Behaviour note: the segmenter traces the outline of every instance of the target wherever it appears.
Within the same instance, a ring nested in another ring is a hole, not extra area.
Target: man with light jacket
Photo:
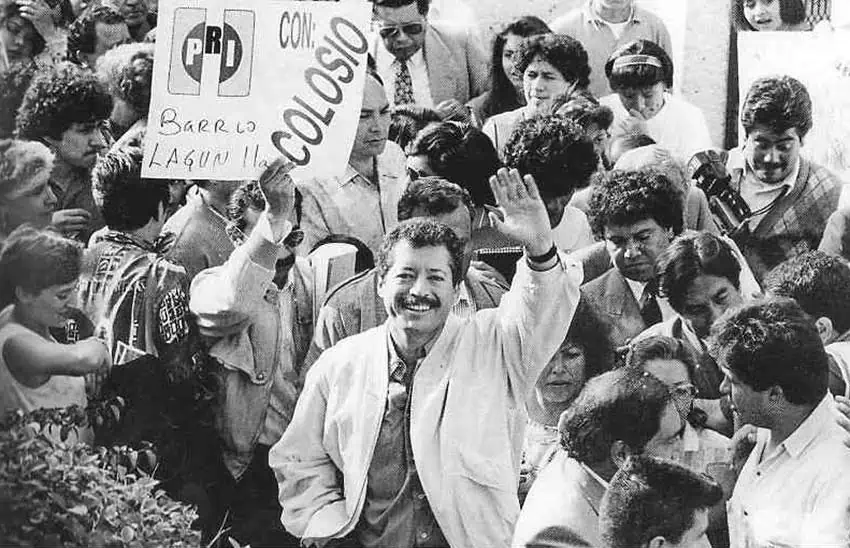
[[[427,220],[411,220],[400,225],[386,238],[379,256],[379,292],[389,313],[385,324],[343,340],[327,350],[311,368],[290,425],[270,453],[270,464],[278,478],[283,525],[306,546],[334,545],[336,538],[362,546],[452,546],[457,548],[509,546],[519,509],[516,491],[526,416],[524,406],[525,396],[565,336],[578,301],[579,267],[559,259],[545,207],[532,177],[502,169],[490,181],[503,217],[491,214],[494,225],[508,237],[523,244],[526,250],[511,288],[497,309],[481,310],[468,320],[449,314],[461,281],[462,245],[450,228]]]

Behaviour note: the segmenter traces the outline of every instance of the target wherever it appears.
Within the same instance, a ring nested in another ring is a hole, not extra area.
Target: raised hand
[[[56,229],[67,236],[72,236],[77,233],[88,229],[91,221],[91,215],[86,209],[74,208],[55,211],[52,215],[51,225]]]
[[[490,177],[490,185],[502,215],[501,219],[493,211],[488,214],[494,227],[506,236],[521,243],[525,247],[528,254],[533,256],[542,255],[550,250],[554,242],[548,215],[545,205],[539,194],[534,178],[528,174],[523,178],[516,169],[500,168],[495,175]]]
[[[54,10],[43,0],[16,0],[22,17],[30,21],[34,27],[45,40],[49,39],[57,32],[54,20]]]

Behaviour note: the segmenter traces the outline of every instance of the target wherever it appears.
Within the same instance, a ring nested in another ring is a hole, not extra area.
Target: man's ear
[[[820,317],[814,322],[821,340],[825,344],[832,342],[837,336],[831,319],[824,317]]]
[[[622,467],[628,457],[633,453],[626,443],[620,440],[616,440],[612,445],[610,451],[610,458],[612,462],[618,469]]]
[[[19,302],[24,303],[28,303],[35,299],[36,295],[31,293],[27,291],[21,286],[16,286],[14,291],[15,295],[15,299]]]

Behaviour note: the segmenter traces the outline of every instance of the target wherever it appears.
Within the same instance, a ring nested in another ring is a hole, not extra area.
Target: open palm
[[[502,215],[501,220],[497,214],[491,212],[490,217],[493,224],[502,234],[523,244],[530,255],[541,255],[549,251],[553,242],[552,233],[545,205],[539,194],[536,183],[531,175],[527,175],[523,178],[516,169],[501,168],[495,175],[490,177],[490,185]]]

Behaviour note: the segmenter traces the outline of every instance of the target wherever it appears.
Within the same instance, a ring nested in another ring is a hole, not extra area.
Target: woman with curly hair
[[[505,146],[518,122],[531,118],[536,115],[549,113],[555,100],[558,96],[586,90],[589,80],[590,71],[587,54],[584,48],[577,40],[565,35],[545,34],[527,38],[520,46],[514,72],[522,75],[525,106],[493,116],[488,120],[483,129],[501,155]]]
[[[701,110],[678,96],[670,93],[673,83],[673,62],[663,48],[653,42],[645,40],[635,40],[620,47],[611,54],[605,66],[605,72],[613,93],[600,99],[600,103],[611,108],[615,116],[611,132],[613,138],[629,134],[645,134],[671,153],[674,158],[684,164],[688,162],[694,153],[711,148],[712,144],[705,118]]]
[[[147,116],[150,105],[154,55],[154,43],[128,43],[109,50],[97,61],[97,75],[113,99],[113,106],[108,123],[110,132],[116,141],[112,148],[128,146],[141,146],[147,124]]]
[[[0,140],[0,244],[6,235],[19,226],[25,224],[42,227],[50,223],[53,209],[56,204],[56,198],[48,184],[48,180],[53,166],[53,156],[45,146],[39,143],[8,139]]]
[[[522,75],[515,72],[515,60],[521,43],[525,38],[536,35],[551,33],[550,29],[543,20],[535,16],[524,16],[506,26],[494,39],[491,53],[490,89],[467,103],[472,113],[473,121],[480,127],[492,116],[518,108],[526,104],[523,89]]]
[[[806,20],[806,9],[802,0],[736,0],[733,4],[733,21],[738,31],[806,31],[811,30],[811,26]]]

